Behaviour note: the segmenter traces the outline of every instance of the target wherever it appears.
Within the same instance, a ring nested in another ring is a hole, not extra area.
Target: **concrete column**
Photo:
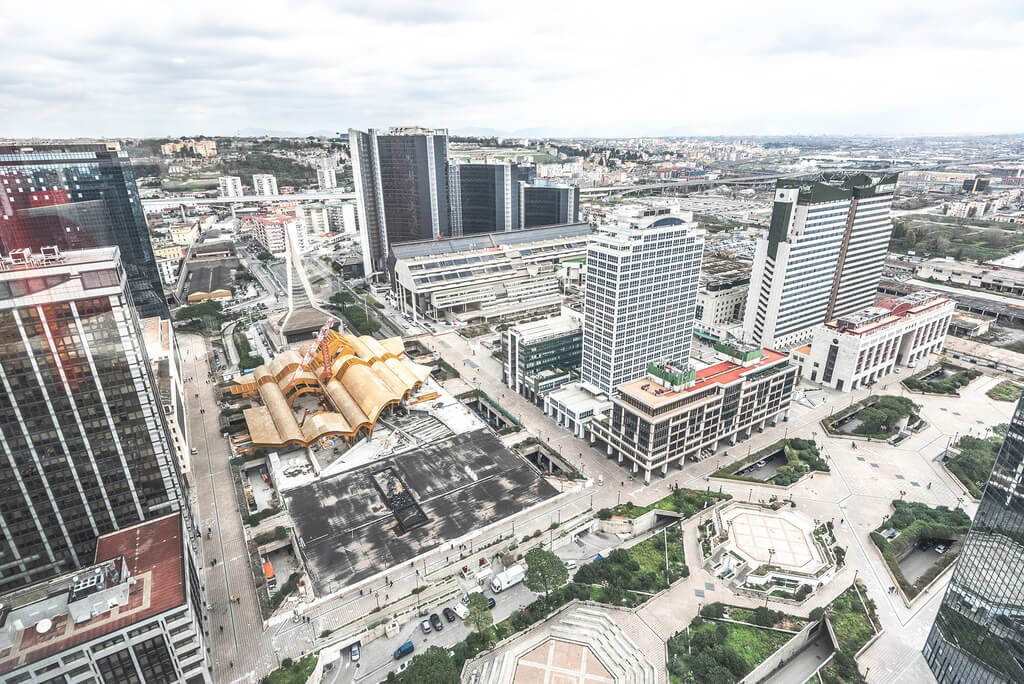
[[[639,469],[639,467],[636,461],[632,461],[632,473],[637,473]]]
[[[645,484],[650,484],[651,471],[650,469],[645,469],[645,474],[644,481],[645,479]]]
[[[617,462],[622,465],[623,459],[623,455],[621,451],[620,450],[617,454]]]
[[[611,456],[613,452],[612,446],[610,444],[606,444],[606,455]]]
[[[667,462],[663,464],[661,468],[661,472],[663,476],[667,475],[668,466]]]

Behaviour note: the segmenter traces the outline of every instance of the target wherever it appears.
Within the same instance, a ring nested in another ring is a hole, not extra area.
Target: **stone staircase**
[[[661,678],[635,642],[602,610],[585,606],[580,606],[548,625],[540,625],[517,641],[506,645],[505,649],[497,656],[485,662],[474,672],[468,672],[464,681],[476,684],[507,684],[513,681],[519,657],[552,639],[581,645],[590,649],[612,676],[617,684],[657,684]]]

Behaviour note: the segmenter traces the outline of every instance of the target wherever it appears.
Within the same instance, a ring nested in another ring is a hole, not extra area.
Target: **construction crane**
[[[336,319],[334,317],[330,317],[319,330],[312,344],[295,370],[287,386],[291,387],[296,381],[300,373],[305,371],[312,361],[318,350],[321,352],[322,366],[321,376],[324,380],[328,379],[330,371],[328,346],[326,343],[327,334],[331,329]]]

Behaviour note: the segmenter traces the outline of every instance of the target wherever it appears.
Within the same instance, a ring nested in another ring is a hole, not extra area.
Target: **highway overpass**
[[[242,197],[211,197],[179,196],[162,198],[142,199],[143,210],[156,211],[183,206],[216,205],[262,204],[273,203],[289,203],[334,200],[355,200],[355,193],[327,192],[311,192],[294,194],[258,196],[254,195],[246,195]]]

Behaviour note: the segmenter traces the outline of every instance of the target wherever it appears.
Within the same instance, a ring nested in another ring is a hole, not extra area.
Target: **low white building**
[[[955,303],[935,291],[920,291],[904,297],[883,299],[874,306],[828,322],[814,329],[811,344],[793,350],[790,356],[803,378],[842,391],[851,391],[872,383],[902,365],[915,365],[919,359],[941,350],[949,324],[955,309]]]
[[[171,259],[157,258],[156,264],[161,277],[161,282],[166,285],[172,285],[176,282],[178,269],[180,264],[180,259]]]
[[[569,430],[577,437],[583,439],[587,433],[590,422],[596,415],[600,415],[611,409],[612,404],[607,395],[602,393],[595,387],[582,383],[574,383],[544,396],[544,410],[546,415],[550,416],[561,426]]]

